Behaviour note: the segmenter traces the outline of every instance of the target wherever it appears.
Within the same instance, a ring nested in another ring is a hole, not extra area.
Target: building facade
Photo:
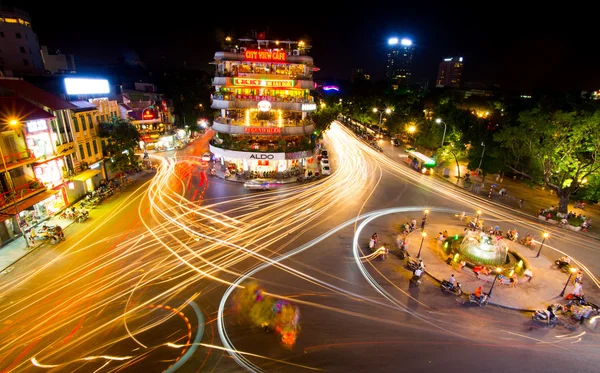
[[[272,176],[279,172],[300,170],[309,162],[313,162],[315,143],[312,134],[315,127],[309,115],[317,108],[314,100],[309,91],[314,88],[313,75],[313,58],[307,54],[311,47],[302,41],[290,41],[239,39],[237,45],[223,51],[216,52],[214,56],[216,71],[213,83],[215,91],[212,98],[212,108],[219,111],[212,124],[212,129],[216,131],[216,137],[211,141],[210,149],[217,159],[232,172]]]
[[[388,45],[387,58],[385,70],[385,76],[387,80],[392,82],[401,86],[406,86],[411,82],[412,74],[412,66],[414,54],[414,45],[411,39],[405,38],[399,39],[394,37],[388,40]]]
[[[0,71],[3,71],[6,76],[35,73],[43,71],[43,63],[40,51],[40,47],[38,39],[32,28],[30,16],[25,12],[17,8],[3,7],[0,10]]]
[[[64,54],[57,50],[49,50],[47,46],[41,46],[41,54],[45,71],[54,74],[74,74],[76,71],[74,56],[69,54]]]
[[[442,87],[461,88],[462,82],[462,77],[463,71],[464,61],[463,57],[449,57],[451,58],[446,58],[440,63],[436,83],[436,87],[440,88]]]

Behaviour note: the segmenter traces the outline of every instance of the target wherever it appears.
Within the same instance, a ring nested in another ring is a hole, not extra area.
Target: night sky
[[[121,57],[143,60],[150,66],[180,67],[184,65],[213,71],[208,63],[216,50],[215,29],[234,30],[239,37],[249,30],[268,31],[267,39],[298,39],[304,35],[312,37],[314,64],[322,69],[315,78],[349,79],[353,68],[362,68],[371,73],[373,79],[382,79],[387,40],[389,36],[411,37],[416,46],[413,74],[416,80],[435,80],[439,62],[445,57],[459,55],[465,58],[464,80],[498,85],[505,89],[528,93],[534,89],[570,90],[575,89],[594,90],[600,88],[599,57],[592,10],[581,7],[571,10],[564,3],[555,11],[548,2],[543,9],[527,8],[505,2],[463,6],[464,2],[457,1],[419,7],[399,2],[351,10],[350,2],[340,9],[321,1],[291,2],[298,6],[282,6],[283,2],[199,2],[192,6],[174,0],[153,5],[149,2],[116,2],[111,7],[108,0],[100,2],[47,2],[40,4],[33,1],[21,0],[17,5],[31,14],[33,27],[41,43],[76,55],[77,68],[114,63]]]

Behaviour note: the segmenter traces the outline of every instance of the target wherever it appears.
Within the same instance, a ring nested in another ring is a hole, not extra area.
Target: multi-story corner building
[[[22,80],[7,80],[4,78],[0,80],[0,130],[2,138],[0,149],[2,161],[0,165],[0,211],[2,223],[0,227],[0,240],[4,243],[57,212],[68,203],[68,184],[65,180],[69,165],[65,154],[74,149],[72,137],[65,119],[69,116],[64,112],[72,108],[69,104],[43,91],[27,86]]]
[[[12,75],[29,74],[43,71],[44,67],[40,51],[40,47],[38,39],[32,28],[30,16],[25,12],[17,8],[3,7],[0,10],[0,71],[2,71],[8,76]]]
[[[290,41],[239,39],[238,44],[226,50],[216,52],[214,56],[216,72],[213,84],[215,89],[211,108],[220,110],[211,127],[218,133],[211,143],[210,149],[220,161],[230,169],[239,172],[256,172],[260,175],[271,175],[290,170],[299,170],[308,162],[312,161],[315,144],[311,135],[315,129],[310,115],[317,107],[309,90],[314,89],[313,74],[313,58],[307,54],[311,47],[303,41]]]
[[[437,88],[445,87],[460,88],[462,81],[462,75],[464,63],[463,62],[463,57],[450,57],[445,59],[439,64],[438,77],[437,75],[436,86]]]
[[[388,40],[388,45],[387,60],[385,70],[385,77],[396,85],[405,86],[409,84],[412,76],[412,65],[414,53],[414,46],[411,39],[405,38],[400,39],[393,37]]]

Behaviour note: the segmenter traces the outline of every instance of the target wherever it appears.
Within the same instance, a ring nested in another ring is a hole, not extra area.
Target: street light
[[[541,253],[546,237],[547,239],[549,235],[546,231],[544,234],[543,232],[543,237],[540,248],[536,256],[537,257],[539,257]]]
[[[377,108],[373,108],[373,112],[375,113],[379,112],[380,113],[379,122],[379,127],[381,131],[382,121],[383,115],[384,113],[389,115],[392,111],[390,108],[386,108],[385,110],[380,110]]]
[[[502,268],[498,267],[495,270],[495,276],[489,292],[488,293],[488,298],[491,298],[493,289],[495,284],[498,277],[501,273],[502,272]]]
[[[481,166],[485,150],[485,145],[483,141],[481,144],[481,145],[483,148],[481,158],[479,163],[478,170],[481,170]]]
[[[428,217],[428,215],[430,211],[431,210],[425,209],[424,211],[424,215],[423,220],[422,229],[424,229],[426,221]]]
[[[20,222],[18,206],[17,201],[17,196],[11,174],[10,173],[7,168],[6,162],[2,147],[0,145],[0,157],[2,158],[2,162],[7,179],[12,192],[13,205],[15,210],[15,214],[17,223],[19,227],[19,230],[21,230],[21,226]],[[13,118],[8,121],[9,125],[14,126],[19,125],[19,120]],[[29,242],[26,236],[25,230],[23,232],[23,236],[25,240],[27,248],[29,246]]]
[[[479,210],[475,213],[477,214],[475,224],[474,230],[477,229],[478,223],[480,216],[483,213]]]
[[[570,269],[570,274],[560,294],[560,297],[563,297],[565,293],[565,291],[573,275],[574,274],[578,271],[576,268],[572,267]]]
[[[421,252],[424,240],[427,235],[426,232],[422,232],[422,239],[419,250],[417,256],[417,258],[421,259],[420,258]]]
[[[443,123],[444,125],[444,131],[443,135],[442,142],[441,146],[443,147],[446,133],[447,126],[445,122],[440,118],[437,118],[436,121],[436,123]]]

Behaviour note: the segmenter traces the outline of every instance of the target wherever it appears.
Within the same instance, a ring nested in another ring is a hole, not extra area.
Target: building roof
[[[23,122],[34,120],[51,119],[56,118],[50,113],[45,111],[39,107],[19,97],[12,96],[10,97],[0,97],[0,124],[8,123],[12,120],[16,120]]]
[[[124,103],[119,103],[120,106],[124,108],[127,112],[133,111],[133,108],[130,106]]]
[[[3,88],[12,92],[16,95],[31,101],[33,101],[49,108],[52,110],[57,110],[76,109],[77,107],[64,100],[33,85],[25,81],[20,79],[0,78],[0,88]]]
[[[69,101],[69,103],[77,107],[76,109],[73,109],[73,111],[78,112],[83,112],[88,111],[97,110],[97,106],[87,101],[83,100],[80,100],[76,101]]]

